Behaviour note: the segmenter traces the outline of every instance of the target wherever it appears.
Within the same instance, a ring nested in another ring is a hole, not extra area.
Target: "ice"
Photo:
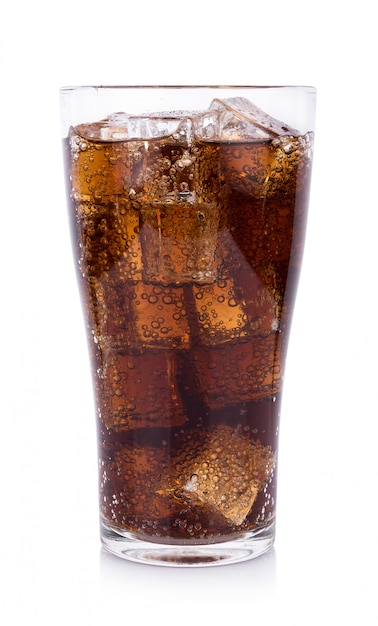
[[[292,235],[296,232],[303,233],[305,214],[302,208],[306,190],[301,181],[308,179],[311,166],[312,134],[302,137],[284,136],[264,141],[245,141],[223,142],[220,146],[220,165],[228,192],[226,224],[237,246],[251,265],[255,268],[267,263],[278,268],[278,264],[283,263],[282,276],[285,276],[289,256],[296,253],[296,246]],[[303,225],[299,228],[299,220]]]
[[[98,375],[99,417],[106,428],[117,432],[124,431],[134,428],[155,427],[169,427],[182,425],[186,419],[176,381],[178,367],[175,352],[147,350],[138,354],[124,354],[120,353],[106,354],[102,372]]]
[[[194,313],[195,320],[190,326],[198,328],[198,339],[194,343],[191,353],[190,367],[193,371],[205,402],[210,408],[216,409],[242,402],[258,400],[278,391],[281,384],[280,353],[278,337],[281,323],[282,295],[279,289],[276,270],[273,264],[267,261],[255,267],[251,267],[239,250],[229,233],[225,231],[222,236],[224,247],[228,252],[228,257],[225,253],[222,268],[224,278],[209,286],[193,285],[192,291],[195,304]]]
[[[225,526],[242,524],[252,508],[259,493],[273,476],[276,460],[275,455],[271,448],[249,438],[240,426],[233,427],[222,424],[211,428],[205,435],[200,429],[189,430],[183,435],[177,452],[172,456],[172,448],[162,441],[159,445],[152,445],[147,438],[109,447],[103,443],[100,452],[100,503],[101,513],[110,524],[155,534],[157,522],[165,518],[167,522],[173,515],[185,522],[186,534],[194,532],[203,537],[207,531],[205,526],[207,518],[221,520]]]
[[[194,298],[195,312],[195,319],[194,323],[199,330],[199,340],[206,345],[219,345],[232,339],[244,337],[248,334],[248,322],[245,307],[245,303],[242,298],[237,296],[234,282],[232,278],[228,278],[210,285],[193,285],[192,292]]]
[[[190,362],[185,366],[194,371],[197,385],[201,390],[206,405],[213,410],[221,409],[227,406],[237,405],[246,402],[257,401],[273,395],[280,391],[282,382],[281,359],[281,352],[280,345],[277,340],[278,334],[272,332],[265,335],[257,335],[238,342],[227,342],[215,347],[194,347],[190,354]]]
[[[99,130],[93,139],[90,132],[84,126],[70,130],[71,166],[72,187],[71,194],[75,201],[90,202],[94,204],[105,202],[110,198],[115,198],[124,194],[124,182],[128,175],[127,148],[122,142],[109,144],[100,141]],[[83,135],[79,134],[81,128]]]
[[[244,340],[252,335],[269,333],[278,329],[279,323],[279,297],[270,286],[266,284],[260,274],[244,264],[235,271],[234,277],[228,276],[210,285],[192,285],[192,294],[194,301],[194,318],[193,325],[198,328],[199,336],[199,342],[205,345],[214,347],[233,340]]]
[[[219,262],[217,240],[217,232],[220,216],[220,208],[216,204],[203,202],[192,203],[183,195],[182,200],[175,202],[162,201],[141,206],[140,210],[142,221],[140,235],[143,254],[144,275],[148,281],[157,282],[186,283],[195,281],[201,283],[212,283],[216,277]],[[186,184],[181,183],[182,189],[187,189]]]
[[[311,135],[299,137],[285,135],[278,137],[272,138],[267,142],[246,142],[236,139],[234,143],[222,144],[221,166],[224,170],[227,182],[231,188],[248,194],[249,199],[263,200],[279,193],[285,193],[288,189],[294,192],[299,169],[303,167],[309,167],[311,162],[311,150],[312,140]]]
[[[191,290],[192,300],[187,299],[187,308],[192,334],[190,355],[185,365],[187,378],[194,376],[195,384],[191,386],[199,391],[209,409],[216,409],[262,399],[278,392],[281,386],[281,348],[280,335],[282,299],[278,284],[276,270],[273,264],[267,261],[255,267],[250,266],[228,233],[223,233],[222,242],[229,254],[224,256],[224,262],[222,266],[223,278],[210,285],[192,285]]]
[[[148,141],[133,152],[131,158],[138,161],[132,166],[129,195],[132,204],[141,214],[141,229],[140,233],[146,279],[155,282],[212,282],[217,273],[218,259],[217,235],[221,214],[221,203],[219,199],[218,154],[213,147],[204,146],[195,141],[190,144],[171,138]]]
[[[298,131],[290,127],[286,124],[272,117],[246,98],[242,97],[233,97],[235,98],[218,99],[214,99],[210,106],[210,110],[214,110],[219,112],[219,138],[223,140],[260,139],[270,139],[284,135],[299,135]],[[204,128],[208,129],[207,124]]]
[[[79,126],[71,130],[70,139],[72,159],[72,187],[71,194],[76,203],[91,203],[91,212],[101,211],[101,206],[113,203],[116,212],[119,205],[129,205],[126,210],[139,216],[137,228],[142,248],[144,277],[149,281],[160,282],[213,282],[217,272],[217,231],[220,222],[221,210],[218,154],[217,149],[195,139],[192,120],[187,112],[153,114],[149,116],[135,117],[124,114],[115,114],[100,122],[90,125]]]
[[[221,142],[220,168],[225,172],[227,183],[233,188],[245,191],[251,197],[262,199],[268,197],[285,188],[291,182],[295,184],[297,170],[300,158],[307,152],[303,145],[307,142],[300,135],[298,130],[272,117],[246,98],[236,97],[222,100],[214,99],[210,107],[210,111],[195,120],[195,133],[204,139]]]
[[[137,283],[134,287],[134,291],[132,303],[135,322],[135,332],[141,345],[165,348],[178,348],[185,349],[189,347],[190,341],[190,330],[185,306],[185,294],[183,288],[166,285],[152,285]]]
[[[70,144],[72,159],[72,194],[75,199],[94,202],[120,195],[134,202],[156,199],[160,197],[180,198],[180,193],[184,193],[186,200],[191,191],[185,188],[185,184],[193,169],[193,162],[188,151],[193,141],[192,120],[173,116],[161,117],[135,117],[124,114],[115,114],[99,122],[78,126],[70,130]]]
[[[249,328],[253,336],[265,336],[279,329],[281,313],[282,297],[277,284],[277,274],[276,269],[270,261],[265,261],[259,265],[256,265],[254,268],[241,266],[235,279],[236,291],[243,300],[248,317]]]
[[[120,527],[133,527],[140,532],[145,524],[151,532],[156,521],[171,515],[172,505],[168,497],[163,499],[157,492],[157,486],[156,482],[162,471],[168,470],[170,458],[166,448],[152,446],[146,442],[142,443],[134,441],[132,444],[116,445],[114,449],[108,450],[106,445],[102,446],[100,452],[101,457],[100,466],[100,511],[108,523],[113,523]]]
[[[118,279],[123,281],[127,279],[134,280],[142,279],[142,254],[139,236],[139,214],[126,202],[120,197],[116,202],[109,201],[101,203],[81,202],[76,203],[76,223],[79,242],[79,264],[83,275],[101,279],[105,272],[113,276],[117,275]]]
[[[176,380],[179,373],[175,348],[188,349],[190,341],[190,330],[186,313],[183,288],[166,285],[152,285],[120,279],[118,272],[114,269],[95,282],[97,302],[94,341],[97,345],[99,354],[99,366],[97,373],[99,396],[100,418],[108,429],[117,431],[154,426],[162,427],[180,425],[186,420]]]
[[[140,281],[133,282],[123,278],[123,264],[117,264],[110,272],[94,283],[96,292],[97,306],[96,333],[96,340],[101,346],[103,350],[118,349],[128,350],[133,349],[155,348],[168,349],[174,348],[187,349],[190,344],[190,328],[186,308],[186,300],[184,288],[163,284],[146,284]]]
[[[269,479],[275,466],[275,456],[270,447],[263,447],[260,442],[247,439],[240,426],[235,428],[221,423],[204,432],[192,430],[186,434],[178,455],[173,459],[170,474],[163,475],[161,494],[172,492],[174,497],[201,511],[214,515],[219,515],[229,523],[237,525],[242,524],[252,507],[260,490]]]
[[[192,134],[192,126],[190,120],[190,113],[183,111],[175,111],[173,112],[161,112],[137,116],[129,114],[125,112],[113,113],[101,121],[90,124],[84,124],[76,127],[76,131],[83,137],[88,139],[106,142],[123,141],[134,139],[146,140],[161,137],[167,137],[174,135],[175,139],[190,141]]]

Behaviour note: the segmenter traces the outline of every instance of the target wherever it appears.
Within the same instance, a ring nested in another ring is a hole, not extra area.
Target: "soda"
[[[101,121],[72,127],[65,144],[69,189],[72,236],[91,355],[99,434],[100,513],[104,527],[117,533],[161,543],[201,544],[225,541],[247,531],[261,530],[273,524],[275,516],[278,437],[282,384],[290,326],[303,250],[311,170],[313,136],[310,132],[304,135],[269,116],[245,98],[214,99],[207,111],[158,113],[139,117],[118,112]]]

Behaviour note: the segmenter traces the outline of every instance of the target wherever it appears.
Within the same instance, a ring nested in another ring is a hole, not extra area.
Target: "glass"
[[[311,87],[155,87],[78,87],[61,89],[62,116],[68,203],[74,255],[87,332],[97,413],[101,539],[106,549],[122,557],[146,563],[179,566],[214,565],[248,560],[271,549],[275,535],[278,435],[284,370],[304,243],[311,173],[316,90]]]

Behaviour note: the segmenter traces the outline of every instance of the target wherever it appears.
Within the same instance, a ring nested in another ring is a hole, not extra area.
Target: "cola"
[[[271,526],[275,519],[278,436],[283,377],[292,315],[303,252],[311,171],[313,133],[304,134],[275,119],[244,98],[214,99],[207,110],[162,112],[139,116],[123,113],[112,114],[100,121],[71,127],[65,146],[72,239],[89,343],[98,422],[100,512],[104,528],[119,534],[167,544],[212,543]]]

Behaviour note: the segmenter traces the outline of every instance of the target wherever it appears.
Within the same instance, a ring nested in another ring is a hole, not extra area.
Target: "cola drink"
[[[200,545],[223,542],[249,532],[261,532],[274,525],[276,502],[277,453],[282,384],[290,327],[303,251],[311,172],[313,132],[302,133],[272,117],[245,98],[215,98],[205,110],[154,113],[138,116],[126,113],[111,114],[101,121],[71,126],[65,147],[71,229],[92,365],[98,424],[101,520],[106,532],[164,544]]]

